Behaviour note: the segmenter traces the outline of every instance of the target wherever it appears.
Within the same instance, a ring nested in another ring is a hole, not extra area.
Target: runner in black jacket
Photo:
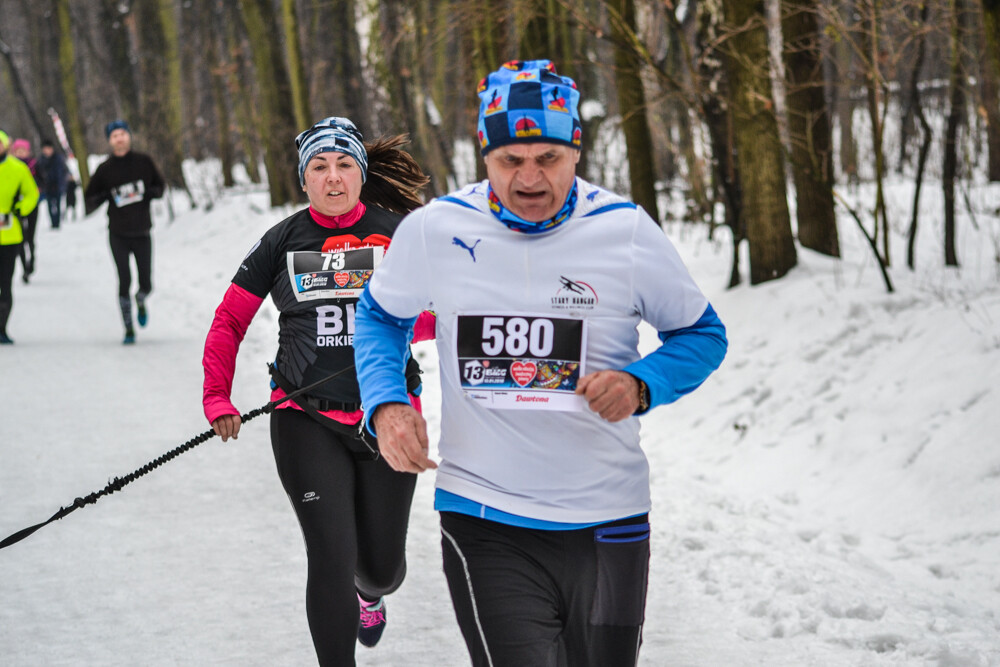
[[[124,344],[132,344],[135,340],[130,299],[131,277],[129,255],[135,256],[138,275],[139,289],[135,296],[139,326],[145,326],[147,322],[146,298],[152,291],[151,273],[152,257],[150,202],[164,194],[165,182],[153,161],[148,155],[131,150],[132,136],[126,121],[116,120],[108,123],[105,130],[112,152],[111,156],[96,169],[85,191],[85,215],[89,214],[108,201],[109,240],[119,279],[119,301],[125,329]]]

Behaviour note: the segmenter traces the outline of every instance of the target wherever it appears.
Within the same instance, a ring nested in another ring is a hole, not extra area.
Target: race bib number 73
[[[293,293],[299,302],[333,298],[359,298],[374,270],[381,261],[385,250],[382,246],[326,252],[287,252],[287,269]]]
[[[465,314],[457,317],[456,348],[461,388],[484,407],[495,409],[526,409],[581,410],[585,405],[584,398],[573,393],[580,378],[584,373],[584,354],[586,339],[585,320],[538,315]]]

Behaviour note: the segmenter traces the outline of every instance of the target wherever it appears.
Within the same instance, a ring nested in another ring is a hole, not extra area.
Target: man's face
[[[119,128],[112,131],[108,138],[109,144],[114,155],[120,157],[128,153],[131,147],[131,134],[126,130]]]
[[[552,218],[563,205],[574,183],[576,165],[580,158],[580,151],[560,144],[542,143],[516,143],[499,147],[488,153],[484,159],[488,177],[494,191],[505,208],[521,218],[530,222],[541,222]]]
[[[42,154],[46,157],[51,157],[54,152],[54,147],[48,145],[42,146]]]

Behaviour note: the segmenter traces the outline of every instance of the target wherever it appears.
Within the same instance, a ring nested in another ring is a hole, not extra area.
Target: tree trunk
[[[81,117],[75,66],[75,56],[69,8],[69,0],[56,0],[56,9],[60,33],[59,44],[59,59],[63,91],[66,102],[68,139],[78,163],[81,187],[85,190],[89,182],[88,154]]]
[[[346,111],[352,119],[359,119],[358,127],[371,133],[373,124],[372,111],[374,105],[370,102],[373,98],[364,81],[363,76],[361,46],[355,27],[355,0],[340,3],[334,3],[337,18],[345,22],[344,25],[352,27],[350,34],[345,40],[339,40],[338,57],[339,69],[337,73],[345,83],[343,91],[346,104]]]
[[[837,77],[834,88],[836,99],[836,111],[840,136],[839,158],[842,175],[851,183],[857,184],[859,180],[856,145],[853,133],[853,119],[854,103],[852,97],[856,76],[856,58],[847,34],[854,23],[854,0],[841,0],[838,12],[842,23],[841,34],[835,42],[835,58],[837,65]]]
[[[751,285],[783,277],[796,263],[796,253],[792,233],[785,185],[783,156],[772,96],[764,2],[757,0],[724,0],[723,5],[728,37],[724,50],[726,70],[731,87],[731,101],[736,143],[736,158],[743,185],[742,194],[749,248]]]
[[[8,44],[0,36],[0,53],[7,64],[10,75],[12,86],[15,90],[18,97],[24,107],[25,113],[37,133],[41,136],[46,136],[41,120],[27,95],[27,91],[20,76],[12,57],[11,50]]]
[[[514,22],[505,0],[463,0],[460,12],[464,25],[471,27],[462,31],[463,52],[470,54],[472,80],[476,84],[491,72],[496,70],[505,62],[514,58],[517,45],[514,42]],[[476,179],[481,180],[486,178],[485,163],[479,156],[479,145],[476,137],[478,106],[479,102],[478,97],[473,97],[467,107],[464,125],[467,129],[467,135],[474,143],[476,155]],[[485,21],[482,17],[489,17],[489,21]]]
[[[310,127],[315,121],[310,110],[309,91],[302,62],[298,20],[296,9],[296,0],[282,0],[282,16],[285,39],[285,47],[293,109],[297,128],[304,129]]]
[[[945,209],[944,242],[945,264],[949,266],[959,266],[955,246],[956,223],[955,216],[955,194],[958,166],[958,133],[964,117],[966,104],[965,100],[964,79],[961,50],[965,34],[962,17],[964,9],[962,0],[951,0],[951,26],[949,93],[949,109],[946,122],[946,126],[942,177]]]
[[[646,101],[641,72],[641,60],[632,45],[636,42],[635,4],[633,0],[616,0],[609,8],[611,31],[616,43],[615,54],[616,88],[627,149],[631,190],[631,196],[634,202],[642,207],[655,221],[660,222],[655,185],[656,177],[652,153],[653,147],[647,116]]]
[[[217,152],[223,179],[223,187],[231,187],[235,185],[233,170],[235,159],[232,137],[232,122],[227,101],[227,73],[234,67],[219,55],[225,44],[222,9],[218,4],[212,8],[200,5],[200,20],[202,24],[211,28],[206,31],[206,63],[210,70],[211,82],[211,96],[217,122]]]
[[[183,105],[185,98],[182,85],[182,64],[179,47],[178,25],[174,10],[174,0],[159,0],[159,22],[163,33],[164,55],[167,67],[166,95],[160,94],[161,98],[165,96],[166,115],[169,136],[164,145],[166,153],[164,161],[164,177],[170,185],[183,188],[188,195],[193,209],[195,201],[186,183],[183,170],[184,152],[183,148],[185,135],[183,117]],[[168,172],[173,172],[173,180],[168,176]]]
[[[264,143],[264,159],[267,170],[271,206],[279,206],[304,200],[297,174],[297,157],[294,145],[294,139],[298,132],[306,128],[297,128],[292,108],[289,79],[286,67],[273,37],[272,28],[277,22],[270,0],[239,0],[248,33],[260,96],[260,118],[258,126],[258,134]]]
[[[140,111],[139,92],[140,88],[137,83],[129,45],[129,38],[127,22],[135,20],[126,5],[117,0],[103,0],[101,7],[102,23],[105,27],[110,56],[110,74],[114,81],[118,99],[121,109],[120,116],[139,125]]]
[[[991,182],[1000,181],[1000,99],[997,98],[1000,78],[1000,0],[982,0],[986,49],[983,59],[984,103],[986,108],[989,155],[988,177]]]
[[[251,87],[251,68],[246,53],[249,49],[245,28],[237,4],[237,0],[229,0],[221,6],[226,48],[230,64],[226,69],[226,87],[229,98],[238,102],[233,104],[245,166],[250,181],[255,184],[261,184],[262,178],[259,167],[260,162],[258,141],[255,135],[255,129],[259,124],[257,117],[260,113],[259,106],[239,103],[238,100],[250,100],[255,95]]]
[[[874,209],[875,227],[874,237],[877,243],[880,238],[882,242],[882,258],[886,265],[891,265],[889,246],[889,224],[887,219],[883,187],[885,168],[882,114],[881,109],[884,101],[883,80],[880,64],[880,35],[881,21],[879,0],[870,0],[869,13],[867,17],[865,36],[867,41],[868,69],[866,77],[869,117],[872,124],[873,144],[873,153],[875,164],[876,201]]]
[[[22,105],[36,135],[36,143],[52,133],[47,131],[50,126],[45,122],[45,113],[48,108],[66,108],[61,95],[57,94],[61,86],[61,79],[58,60],[48,56],[53,52],[53,46],[57,51],[58,36],[53,29],[52,22],[45,19],[43,14],[51,8],[39,7],[38,3],[27,0],[21,0],[20,5],[22,14],[30,25],[37,25],[40,29],[27,31],[27,79],[30,83],[30,93],[24,89],[21,77],[9,52],[5,54],[10,68],[12,83],[17,91],[15,95],[23,100]],[[9,8],[8,15],[12,12],[13,8]]]
[[[438,108],[433,98],[433,87],[435,79],[434,40],[444,38],[429,31],[435,20],[434,2],[430,0],[418,0],[410,3],[414,13],[413,68],[413,89],[417,106],[419,132],[424,133],[419,142],[411,137],[415,144],[419,144],[427,160],[424,170],[431,176],[430,188],[435,195],[443,195],[449,191],[449,178],[451,171],[453,137],[448,136],[439,113],[433,115],[429,109]]]
[[[713,156],[715,191],[723,200],[725,212],[725,224],[730,228],[733,240],[731,269],[728,287],[733,288],[741,283],[739,247],[747,237],[746,218],[743,201],[739,168],[735,156],[735,141],[732,117],[728,108],[724,107],[720,98],[710,97],[703,103],[703,116],[708,129]]]
[[[732,257],[728,287],[735,287],[742,282],[740,263],[740,247],[747,238],[739,169],[737,162],[731,107],[728,101],[731,97],[730,86],[722,60],[713,46],[724,25],[721,9],[707,4],[694,16],[686,16],[684,29],[693,51],[699,54],[697,69],[690,74],[691,79],[700,81],[697,86],[700,117],[708,130],[712,176],[713,204],[720,199],[724,205],[725,224],[730,228],[732,240]]]
[[[187,189],[183,173],[183,121],[180,62],[178,48],[176,21],[171,0],[158,0],[154,2],[136,3],[135,8],[138,32],[137,53],[139,57],[141,81],[140,102],[140,119],[126,119],[156,157],[168,185]]]
[[[911,222],[908,230],[907,247],[907,265],[912,271],[915,267],[915,247],[919,218],[919,203],[925,169],[931,145],[933,132],[923,111],[918,83],[920,73],[925,59],[927,39],[925,33],[920,32],[917,36],[915,60],[911,73],[911,80],[909,88],[909,99],[908,106],[919,121],[922,134],[922,140],[920,148],[914,181],[914,190]],[[922,24],[926,24],[929,12],[929,7],[925,2],[921,8],[920,20]]]
[[[832,190],[833,175],[832,138],[829,116],[825,98],[817,15],[819,8],[816,0],[783,0],[782,23],[786,77],[786,104],[791,151],[792,169],[797,198],[798,241],[805,247],[830,256],[840,257],[839,242]]]

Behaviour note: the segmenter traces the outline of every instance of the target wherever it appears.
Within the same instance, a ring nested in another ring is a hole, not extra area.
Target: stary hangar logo
[[[554,309],[592,309],[598,304],[598,298],[595,289],[585,282],[572,280],[564,276],[560,276],[560,286],[556,293],[551,299],[551,304]]]

